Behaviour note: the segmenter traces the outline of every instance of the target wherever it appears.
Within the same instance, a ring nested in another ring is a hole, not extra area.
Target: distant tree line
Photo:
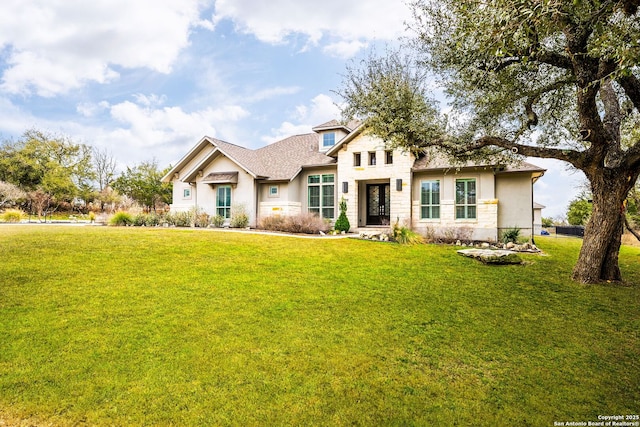
[[[90,209],[97,211],[111,209],[127,199],[138,204],[146,210],[156,210],[171,203],[172,191],[171,184],[162,184],[159,179],[171,168],[159,169],[156,160],[146,161],[131,167],[127,166],[126,170],[117,175],[117,163],[111,152],[72,141],[69,137],[55,135],[35,129],[29,129],[18,139],[3,140],[0,144],[0,209],[17,206],[40,217],[49,213],[60,210],[85,212]]]

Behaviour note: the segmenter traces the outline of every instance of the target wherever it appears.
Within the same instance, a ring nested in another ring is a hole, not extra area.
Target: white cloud
[[[261,138],[265,143],[272,143],[292,135],[303,134],[311,132],[313,127],[331,120],[340,118],[340,109],[327,94],[319,94],[311,100],[310,105],[298,105],[288,120],[283,122],[277,129],[272,129],[272,134]]]
[[[157,147],[177,141],[196,141],[204,135],[216,136],[217,131],[214,123],[235,122],[247,116],[249,112],[238,106],[227,106],[215,109],[209,108],[203,110],[187,113],[179,107],[170,107],[156,108],[150,107],[144,103],[137,103],[126,101],[121,103],[111,106],[110,111],[112,117],[123,126],[121,133],[126,134],[129,142],[137,146],[146,147]]]
[[[297,35],[304,35],[312,45],[318,44],[323,37],[330,41],[326,49],[332,54],[343,56],[356,54],[356,48],[366,47],[366,40],[396,40],[405,31],[405,23],[410,17],[409,7],[401,0],[371,0],[359,2],[346,2],[342,0],[326,0],[322,2],[312,2],[292,0],[274,0],[267,2],[257,2],[253,0],[217,0],[213,20],[214,25],[224,19],[232,20],[239,31],[252,35],[264,42],[274,44],[286,43],[288,38]]]
[[[68,0],[57,2],[46,0],[5,0],[0,18],[0,48],[7,52],[7,67],[4,71],[0,88],[8,93],[19,94],[36,93],[41,96],[50,97],[80,87],[89,81],[107,83],[119,77],[116,67],[133,68],[143,67],[162,73],[168,73],[181,50],[188,45],[190,28],[202,25],[199,15],[200,0],[166,0],[161,2],[154,0],[94,0],[90,2],[83,0]]]
[[[330,44],[324,47],[323,50],[324,52],[336,57],[347,59],[352,57],[360,51],[368,46],[368,43],[363,42],[355,40],[357,41],[342,41]]]

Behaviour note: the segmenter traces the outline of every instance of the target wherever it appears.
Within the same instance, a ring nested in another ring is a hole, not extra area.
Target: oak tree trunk
[[[620,174],[614,178],[610,176],[608,180],[601,176],[591,180],[593,200],[593,211],[585,229],[584,239],[578,260],[573,271],[573,279],[582,283],[597,283],[605,281],[621,282],[622,278],[618,263],[618,257],[624,225],[624,202],[630,187],[627,174]]]

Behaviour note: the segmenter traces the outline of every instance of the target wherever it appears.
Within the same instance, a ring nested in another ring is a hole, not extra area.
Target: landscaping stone
[[[498,265],[521,264],[523,260],[515,252],[508,250],[475,249],[466,249],[456,251],[461,255],[477,259],[486,264]]]

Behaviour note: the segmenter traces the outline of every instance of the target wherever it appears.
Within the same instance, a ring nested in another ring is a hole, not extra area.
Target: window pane
[[[434,219],[439,219],[440,217],[440,207],[438,206],[433,206],[431,209],[431,218]]]
[[[475,180],[470,180],[468,181],[467,182],[467,204],[475,204],[476,202],[476,184]]]
[[[322,211],[322,217],[324,218],[333,219],[334,217],[334,208],[323,208]]]
[[[313,186],[308,188],[309,202],[308,204],[309,208],[315,207],[319,207],[320,205],[320,187],[318,186]]]
[[[467,218],[471,219],[475,219],[476,217],[476,207],[474,206],[468,206],[467,209]]]
[[[328,174],[326,175],[322,175],[322,182],[325,183],[333,183],[334,181],[334,175],[332,174]]]
[[[325,147],[329,147],[335,145],[335,133],[326,133],[324,134],[323,135],[323,146]]]
[[[465,197],[465,181],[461,181],[460,180],[456,181],[456,204],[460,204],[464,203]]]
[[[456,218],[459,219],[464,219],[465,217],[465,207],[463,206],[457,206],[456,209]]]
[[[332,185],[325,185],[322,189],[322,206],[325,207],[333,207],[334,203],[334,186]]]
[[[361,154],[359,153],[354,153],[354,166],[361,166]]]
[[[310,175],[308,178],[308,183],[311,184],[315,184],[320,183],[320,175]]]

